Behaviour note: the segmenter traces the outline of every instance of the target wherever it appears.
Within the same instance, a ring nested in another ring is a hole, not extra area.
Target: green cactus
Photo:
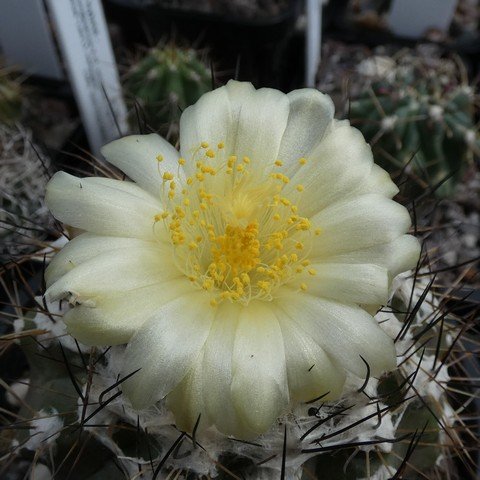
[[[202,95],[211,89],[211,76],[209,67],[201,60],[198,52],[192,49],[184,49],[173,46],[158,46],[149,50],[141,60],[131,68],[126,77],[125,88],[132,100],[138,102],[145,116],[147,124],[157,130],[168,133],[170,138],[178,136],[178,124],[181,113],[184,109],[196,102]],[[137,124],[137,118],[133,111],[132,123]]]
[[[10,125],[20,118],[22,103],[20,88],[20,83],[12,77],[11,71],[0,68],[0,124]]]
[[[442,73],[428,65],[427,60],[409,56],[407,62],[400,62],[383,78],[375,79],[367,90],[350,103],[350,117],[352,124],[360,129],[372,146],[376,161],[391,172],[401,169],[409,162],[409,169],[423,187],[440,185],[435,194],[442,196],[451,196],[469,161],[480,151],[480,140],[474,117],[475,97],[473,89],[464,82],[458,82],[452,77],[451,68]]]
[[[395,294],[389,308],[377,314],[379,322],[390,324],[392,334],[399,333],[396,345],[400,368],[378,379],[372,378],[358,390],[364,379],[351,379],[350,391],[338,402],[324,405],[321,400],[298,407],[253,443],[244,443],[210,432],[195,439],[178,431],[172,424],[172,418],[161,402],[151,409],[139,412],[133,410],[120,394],[123,379],[117,375],[115,365],[120,365],[124,347],[120,346],[104,349],[85,347],[69,337],[61,317],[70,307],[64,302],[45,303],[37,296],[37,312],[16,321],[18,341],[31,366],[25,381],[30,385],[19,406],[19,426],[13,436],[0,435],[5,455],[11,450],[18,460],[32,458],[33,453],[57,477],[87,480],[127,478],[170,479],[239,478],[265,480],[280,478],[284,434],[288,439],[285,478],[303,480],[318,478],[345,480],[404,478],[414,480],[455,478],[452,455],[467,463],[467,447],[462,442],[462,436],[477,445],[461,415],[470,415],[463,404],[457,412],[451,392],[456,391],[461,402],[470,397],[477,398],[467,379],[461,380],[461,370],[454,367],[469,351],[462,338],[451,348],[462,324],[441,309],[441,300],[428,291],[427,281],[401,276],[394,281]],[[16,445],[24,446],[23,454],[17,455]],[[457,383],[450,388],[453,377]]]

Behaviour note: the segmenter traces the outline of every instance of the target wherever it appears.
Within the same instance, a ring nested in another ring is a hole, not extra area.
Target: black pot
[[[215,71],[224,73],[221,77],[252,81],[259,86],[267,86],[284,89],[292,88],[289,81],[289,66],[292,62],[290,47],[294,34],[294,26],[301,7],[299,0],[290,0],[288,7],[276,16],[266,17],[245,18],[238,16],[197,11],[189,11],[157,5],[137,6],[125,6],[126,1],[108,0],[105,4],[107,17],[121,24],[124,36],[128,43],[135,42],[154,44],[160,41],[178,41],[181,45],[183,41],[207,49],[213,61]]]

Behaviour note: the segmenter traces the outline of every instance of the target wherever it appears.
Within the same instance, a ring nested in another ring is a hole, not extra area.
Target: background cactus
[[[197,438],[178,431],[173,424],[173,418],[161,402],[142,412],[132,410],[121,394],[122,381],[117,372],[123,356],[123,346],[102,349],[84,347],[65,334],[65,327],[59,314],[69,309],[66,302],[47,304],[38,296],[36,307],[15,321],[15,332],[6,339],[20,343],[31,366],[25,381],[30,387],[17,404],[15,425],[29,428],[15,428],[8,438],[9,429],[3,431],[3,454],[10,452],[13,466],[31,459],[30,470],[41,464],[55,477],[88,480],[125,478],[160,479],[228,479],[232,478],[308,480],[314,478],[387,480],[393,478],[423,479],[468,478],[456,472],[453,457],[469,466],[469,453],[461,441],[465,433],[473,449],[476,438],[461,415],[472,416],[467,407],[477,397],[461,371],[469,352],[464,338],[458,334],[471,325],[448,314],[431,291],[433,282],[401,276],[396,279],[393,286],[395,293],[389,305],[377,313],[377,319],[395,336],[400,369],[379,379],[370,378],[366,383],[355,377],[349,378],[343,398],[336,402],[324,404],[321,399],[298,406],[294,412],[286,415],[266,434],[252,442],[239,442],[211,432]],[[460,401],[454,410],[452,391]],[[8,390],[19,391],[13,383]]]
[[[145,117],[146,124],[175,140],[178,135],[178,121],[183,110],[194,103],[205,93],[211,89],[211,76],[210,69],[201,59],[199,53],[192,49],[185,49],[171,45],[152,47],[130,70],[125,77],[125,88],[132,100],[138,104]],[[138,124],[138,119],[132,106],[132,124]]]
[[[464,81],[458,79],[462,67],[451,60],[442,59],[433,62],[426,57],[409,53],[400,56],[390,68],[379,68],[382,62],[375,62],[375,58],[364,61],[358,73],[367,73],[371,80],[366,86],[364,92],[353,99],[350,105],[350,121],[360,129],[372,146],[376,161],[391,172],[407,167],[415,176],[421,187],[439,187],[436,191],[439,196],[451,196],[468,163],[480,152],[480,143],[478,129],[475,124],[475,91]]]

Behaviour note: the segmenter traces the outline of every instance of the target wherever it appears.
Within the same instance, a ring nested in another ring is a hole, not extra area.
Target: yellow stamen
[[[306,270],[312,239],[319,229],[313,230],[309,219],[303,216],[301,209],[295,202],[298,195],[291,196],[285,192],[285,186],[291,181],[287,175],[278,171],[267,175],[253,157],[241,156],[241,163],[236,155],[225,156],[220,150],[225,147],[223,142],[217,143],[215,149],[209,148],[208,142],[203,142],[193,152],[187,163],[197,168],[184,183],[179,184],[171,172],[163,172],[162,177],[164,182],[169,182],[169,188],[163,190],[163,200],[167,206],[165,211],[154,216],[155,223],[169,218],[164,224],[168,230],[171,242],[174,247],[174,257],[179,267],[196,286],[211,293],[210,305],[215,306],[224,301],[246,304],[255,299],[272,300],[279,286],[294,280],[297,275],[308,272],[311,276],[317,273],[311,268]],[[296,185],[295,189],[300,192],[305,190],[304,185]],[[278,168],[284,165],[280,159],[273,162]],[[302,291],[306,291],[307,285],[303,282],[298,288]],[[179,158],[179,165],[185,165],[187,160]]]

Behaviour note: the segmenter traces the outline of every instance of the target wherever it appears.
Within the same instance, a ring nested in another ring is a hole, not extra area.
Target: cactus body
[[[436,191],[439,196],[451,196],[468,163],[479,150],[480,144],[478,130],[475,125],[474,112],[475,94],[467,84],[458,84],[452,77],[451,73],[444,75],[436,69],[429,67],[426,61],[416,57],[408,57],[408,61],[399,62],[387,76],[375,79],[367,90],[350,104],[350,116],[352,123],[360,129],[372,146],[377,162],[390,171],[401,169],[408,163],[411,171],[431,187],[440,186]]]
[[[128,93],[140,106],[145,116],[147,124],[157,130],[168,132],[174,137],[178,135],[178,124],[181,112],[190,105],[194,103],[211,88],[210,70],[201,60],[197,52],[191,49],[183,49],[172,46],[152,48],[140,62],[133,66],[127,76],[125,86]],[[136,119],[132,119],[134,124]]]
[[[18,430],[14,441],[24,445],[52,470],[59,468],[62,474],[72,469],[79,479],[119,478],[118,469],[124,472],[124,478],[161,479],[237,478],[271,479],[280,477],[284,440],[286,434],[285,479],[329,478],[343,480],[388,480],[398,471],[410,479],[445,478],[447,468],[452,473],[451,455],[464,449],[456,436],[458,413],[454,411],[448,397],[448,384],[451,380],[445,360],[451,354],[452,342],[459,329],[453,319],[444,318],[437,299],[426,291],[426,282],[418,280],[416,285],[406,275],[395,278],[393,286],[395,293],[388,309],[377,314],[377,319],[394,336],[399,336],[396,344],[399,368],[379,379],[371,378],[365,385],[363,379],[352,376],[348,379],[343,398],[333,403],[323,403],[321,399],[299,406],[279,420],[269,432],[250,443],[239,442],[219,434],[214,429],[197,435],[195,439],[178,431],[163,402],[141,412],[133,410],[121,393],[122,378],[117,374],[125,346],[100,349],[84,347],[67,335],[60,314],[69,308],[65,302],[44,305],[38,297],[39,312],[30,320],[17,320],[16,330],[21,336],[21,345],[30,363],[30,386],[19,414],[23,418],[31,418],[30,431]],[[32,443],[32,428],[45,441]],[[37,332],[35,342],[25,331]],[[38,344],[48,353],[41,357]],[[71,449],[76,453],[70,458],[67,454]],[[75,462],[77,453],[84,461]],[[457,355],[461,356],[465,353],[460,347]]]

